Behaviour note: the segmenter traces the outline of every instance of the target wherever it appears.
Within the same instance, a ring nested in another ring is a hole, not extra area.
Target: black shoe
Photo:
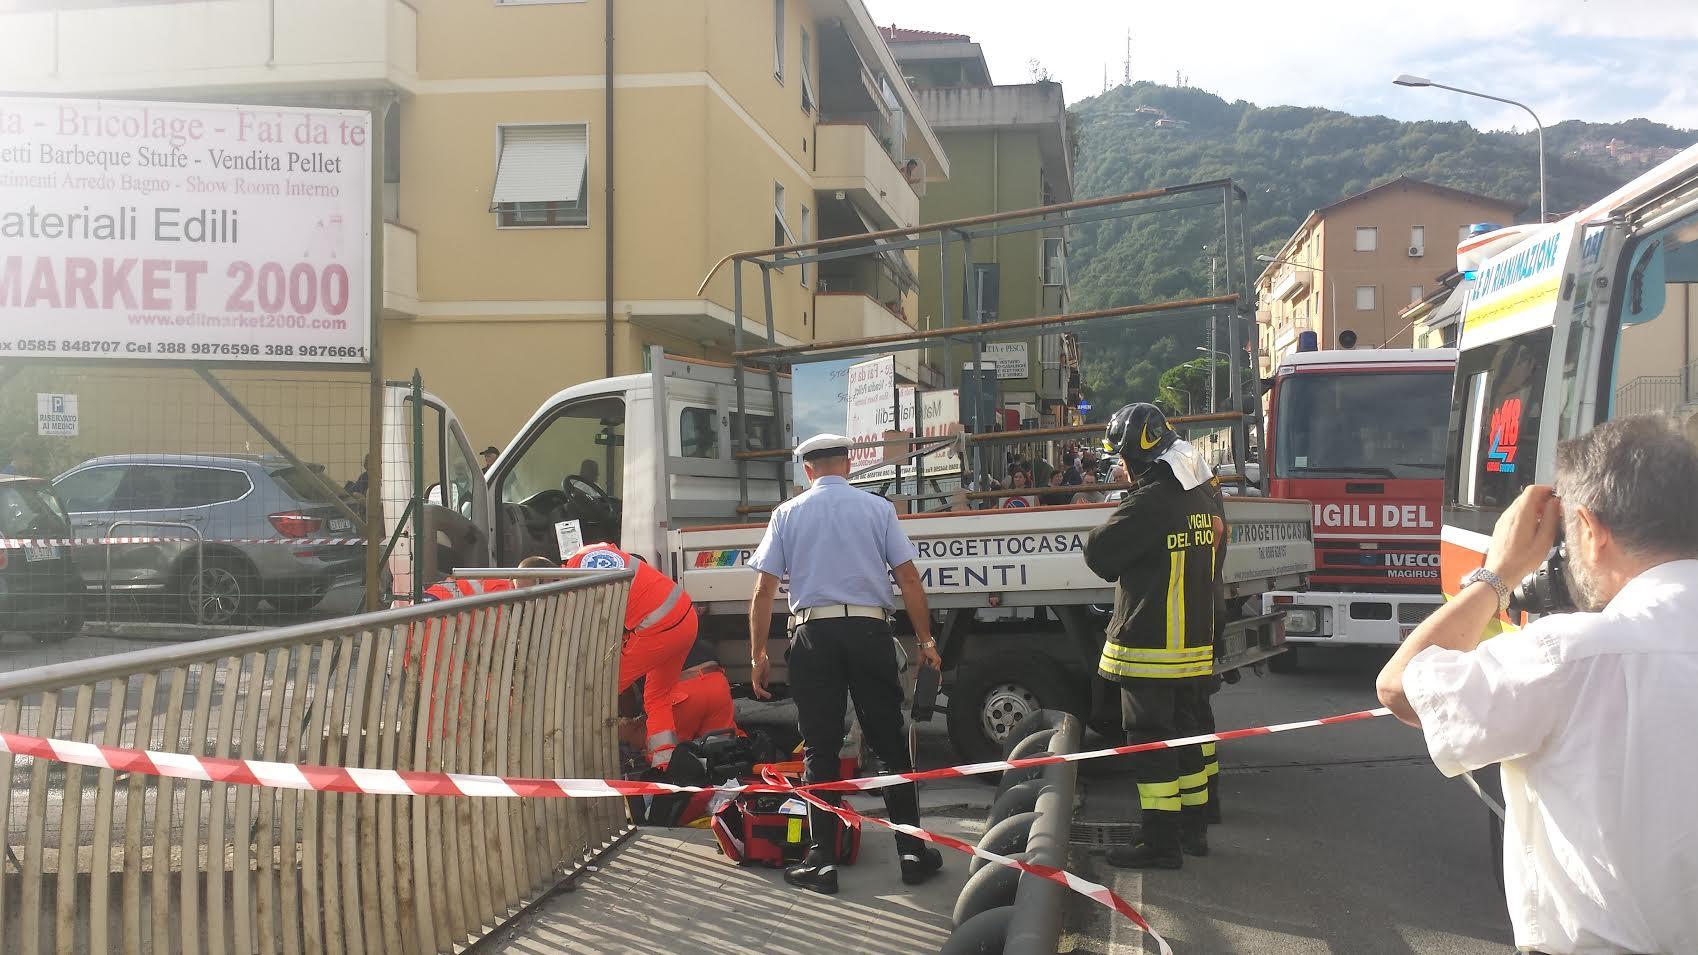
[[[786,883],[826,895],[835,895],[839,889],[835,864],[818,864],[805,861],[786,868],[784,874]]]
[[[1181,869],[1183,865],[1183,855],[1179,845],[1158,846],[1148,842],[1141,842],[1133,846],[1119,846],[1111,848],[1107,854],[1107,860],[1110,865],[1121,868],[1146,869]]]
[[[1181,833],[1180,844],[1184,854],[1199,857],[1208,856],[1210,851],[1207,836],[1206,828],[1200,828]]]
[[[926,881],[929,877],[942,869],[943,859],[940,851],[930,847],[921,847],[919,854],[903,854],[900,859],[902,881],[909,885],[917,885]]]

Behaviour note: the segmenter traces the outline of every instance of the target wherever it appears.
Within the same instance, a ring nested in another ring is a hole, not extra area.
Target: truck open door
[[[427,392],[420,392],[416,457],[414,398],[410,387],[393,384],[386,388],[383,446],[382,489],[386,540],[397,540],[387,562],[395,597],[412,598],[416,525],[410,506],[415,498],[415,461],[422,466],[422,541],[420,571],[421,587],[437,582],[456,566],[491,566],[493,511],[490,491],[473,448],[456,416],[444,402]]]

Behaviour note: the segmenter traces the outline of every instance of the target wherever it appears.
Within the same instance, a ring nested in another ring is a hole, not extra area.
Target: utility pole
[[[1125,52],[1125,56],[1123,62],[1123,85],[1130,87],[1132,84],[1132,35],[1129,28],[1126,33]]]

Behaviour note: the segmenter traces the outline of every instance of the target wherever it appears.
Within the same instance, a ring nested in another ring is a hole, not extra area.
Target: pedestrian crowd
[[[1104,503],[1108,493],[1095,487],[1103,482],[1125,481],[1124,470],[1114,477],[1117,464],[1104,473],[1104,459],[1096,452],[1076,441],[1062,443],[1054,462],[1044,456],[1011,451],[1007,459],[1005,481],[990,476],[984,483],[983,490],[1032,490],[1031,494],[1015,495],[983,502],[983,508],[1045,506]]]

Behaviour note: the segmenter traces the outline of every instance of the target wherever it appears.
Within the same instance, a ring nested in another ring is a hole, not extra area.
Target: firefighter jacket
[[[1107,679],[1201,677],[1212,673],[1216,604],[1215,598],[1217,521],[1222,515],[1221,505],[1207,484],[1185,491],[1164,462],[1155,464],[1086,543],[1085,558],[1090,569],[1100,577],[1117,583],[1115,604],[1098,670]]]

